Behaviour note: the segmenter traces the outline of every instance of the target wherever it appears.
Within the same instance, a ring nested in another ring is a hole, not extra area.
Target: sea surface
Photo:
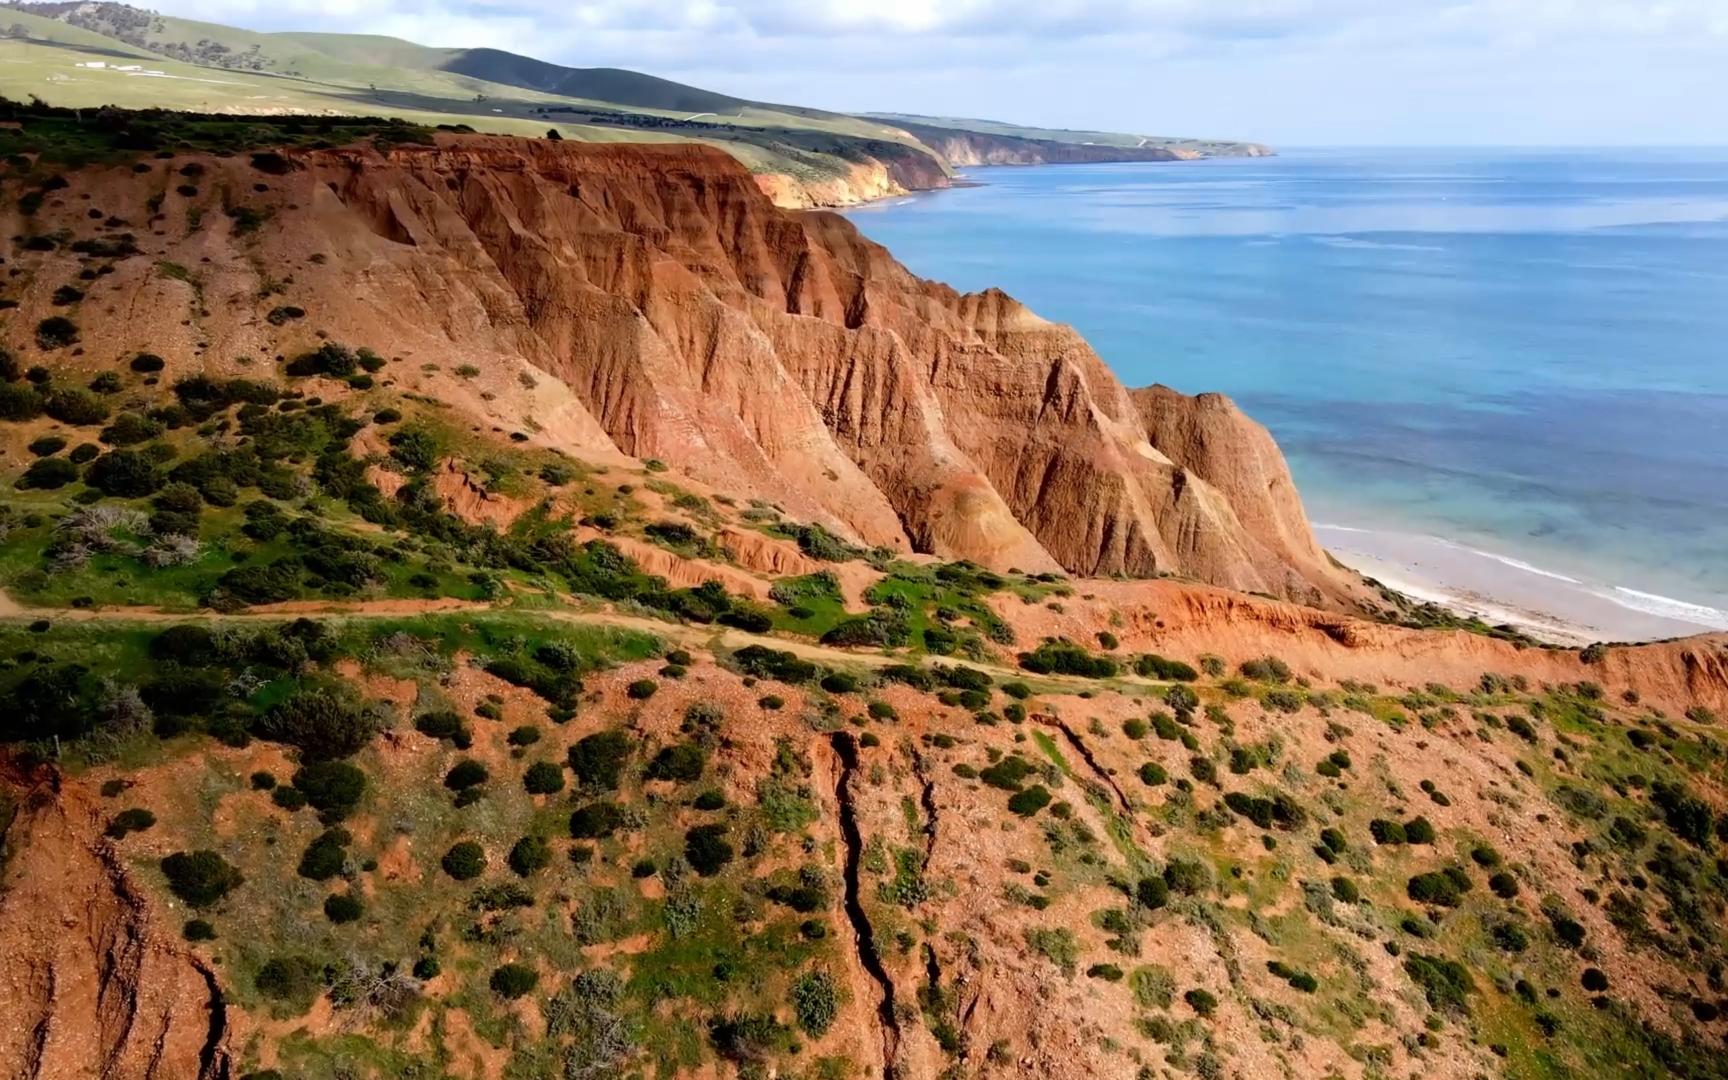
[[[1635,637],[1728,624],[1728,150],[1339,150],[1290,151],[1277,158],[1150,164],[977,168],[965,174],[980,185],[898,199],[851,211],[852,220],[916,272],[968,290],[999,285],[1045,316],[1075,325],[1129,386],[1160,382],[1188,392],[1222,390],[1270,428],[1283,446],[1324,544],[1463,593],[1559,596],[1630,616],[1612,627]],[[1424,570],[1423,552],[1443,556]]]

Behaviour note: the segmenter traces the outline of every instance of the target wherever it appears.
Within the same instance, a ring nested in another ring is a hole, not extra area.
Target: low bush
[[[455,880],[464,881],[471,880],[483,873],[487,865],[487,861],[484,850],[476,841],[460,841],[447,850],[441,859],[441,866],[445,873]]]
[[[704,824],[692,828],[686,832],[684,851],[686,859],[698,874],[706,877],[716,875],[734,856],[734,848],[725,838],[728,828],[722,824]]]
[[[194,908],[205,908],[215,904],[245,881],[241,872],[215,852],[208,850],[199,850],[191,852],[177,852],[162,859],[160,866],[174,895]]]
[[[1405,958],[1403,965],[1405,972],[1423,991],[1430,1007],[1443,1012],[1464,1013],[1468,1011],[1467,995],[1475,991],[1474,983],[1467,969],[1457,962],[1443,957],[1414,953]]]
[[[611,836],[624,824],[625,816],[622,810],[617,804],[607,801],[596,801],[585,805],[572,812],[569,822],[570,835],[575,839],[603,839]]]
[[[331,822],[338,821],[347,816],[359,803],[366,789],[366,778],[364,773],[356,767],[342,761],[315,761],[298,769],[292,778],[293,788],[303,794],[306,802],[319,811],[325,820]]]
[[[518,840],[512,847],[507,857],[507,863],[513,872],[522,877],[527,877],[549,865],[551,858],[551,850],[549,844],[541,837],[527,836]]]
[[[534,989],[538,982],[538,973],[532,968],[518,963],[509,963],[499,967],[493,971],[489,979],[489,985],[493,992],[505,999],[512,1000],[522,997]]]
[[[340,925],[356,921],[361,917],[364,911],[364,905],[361,899],[353,893],[340,893],[328,896],[324,901],[323,910],[330,922]]]
[[[580,783],[587,788],[610,791],[618,787],[624,766],[633,748],[633,740],[623,730],[611,729],[586,736],[573,745],[568,752],[569,765]]]
[[[533,762],[525,771],[523,782],[526,792],[535,795],[546,795],[555,794],[562,790],[565,783],[563,769],[555,763],[547,761]]]
[[[156,817],[149,809],[134,807],[122,811],[109,822],[104,833],[111,838],[120,839],[133,832],[143,831],[153,827],[156,822]]]

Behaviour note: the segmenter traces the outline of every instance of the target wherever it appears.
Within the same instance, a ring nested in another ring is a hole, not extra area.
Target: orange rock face
[[[474,136],[441,136],[438,146],[291,152],[287,174],[262,174],[244,157],[202,160],[195,196],[180,181],[181,160],[71,174],[31,228],[61,220],[78,237],[98,229],[83,213],[90,206],[152,228],[85,300],[86,353],[104,362],[138,348],[164,355],[169,378],[316,347],[315,332],[398,359],[397,384],[437,397],[496,429],[574,451],[664,459],[709,485],[774,501],[791,517],[818,522],[860,542],[1031,571],[1061,569],[1087,575],[1187,574],[1217,584],[1332,605],[1348,604],[1357,586],[1318,550],[1275,444],[1223,398],[1125,389],[1073,329],[1047,322],[998,290],[969,295],[915,277],[840,216],[778,210],[746,171],[723,153],[696,145],[601,146]],[[53,312],[46,295],[79,264],[61,251],[45,255],[21,306],[22,326]],[[298,320],[265,318],[284,304],[304,309]]]
[[[0,881],[0,948],[6,958],[0,977],[0,1000],[6,1001],[7,1019],[0,1027],[0,1061],[20,1080],[115,1077],[130,1080],[214,1080],[231,1075],[226,1009],[214,972],[170,934],[168,922],[132,879],[119,852],[101,836],[101,819],[87,792],[60,789],[59,777],[47,773],[34,787],[18,788],[24,803],[2,838],[12,856]]]

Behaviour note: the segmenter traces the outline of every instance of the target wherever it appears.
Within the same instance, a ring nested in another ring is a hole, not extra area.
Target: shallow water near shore
[[[916,272],[968,290],[1000,285],[1044,316],[1074,324],[1130,386],[1160,381],[1187,392],[1227,392],[1280,439],[1323,541],[1345,559],[1413,588],[1570,625],[1586,635],[1633,640],[1728,627],[1728,150],[1617,151],[1292,151],[1277,159],[968,170],[981,185],[852,210],[851,218]]]

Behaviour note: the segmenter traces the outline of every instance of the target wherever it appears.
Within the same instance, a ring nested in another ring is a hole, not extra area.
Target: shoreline
[[[1435,603],[1462,615],[1478,617],[1493,625],[1508,624],[1546,642],[1574,647],[1599,642],[1649,642],[1728,629],[1728,611],[1619,586],[1584,581],[1513,558],[1479,550],[1440,537],[1317,523],[1313,528],[1323,547],[1341,563],[1413,599]]]

